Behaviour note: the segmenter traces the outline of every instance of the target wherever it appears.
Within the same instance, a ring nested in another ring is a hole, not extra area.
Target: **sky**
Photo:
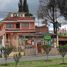
[[[0,0],[0,19],[6,16],[7,12],[17,12],[18,10],[18,4],[19,0]],[[39,0],[27,0],[29,7],[30,12],[35,15],[37,14],[38,4],[39,6]],[[63,22],[67,22],[67,21],[64,20],[64,17],[61,17],[59,21],[61,24]],[[65,25],[62,27],[60,28],[66,28],[67,30],[67,26]],[[50,24],[50,28],[52,31],[53,27],[52,29],[52,24]],[[41,25],[41,24],[40,23],[40,25]]]
[[[19,0],[0,0],[0,17],[4,16],[7,12],[14,12],[12,11],[17,12],[18,10],[18,4]],[[37,12],[38,4],[38,0],[27,0],[29,7],[31,13],[36,14]],[[3,14],[2,15],[2,13],[3,13]]]

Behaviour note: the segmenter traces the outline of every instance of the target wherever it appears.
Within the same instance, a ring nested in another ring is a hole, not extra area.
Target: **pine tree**
[[[22,6],[22,0],[20,0],[18,4],[19,10],[18,8],[18,12],[22,12],[23,11]]]
[[[28,4],[27,5],[27,0],[24,0],[23,7],[23,12],[29,13]]]

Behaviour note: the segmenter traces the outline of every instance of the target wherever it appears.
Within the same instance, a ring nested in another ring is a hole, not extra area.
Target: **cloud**
[[[0,0],[0,18],[7,16],[8,12],[10,12],[17,11],[18,6],[17,8],[18,0]]]
[[[17,8],[18,10],[18,4],[19,0],[0,0],[0,8],[1,6],[0,11],[6,10],[4,11],[10,11],[15,10],[15,12]],[[38,0],[28,0],[28,4],[30,8],[30,9],[35,11],[34,8],[36,9],[38,4]]]
[[[31,12],[36,15],[38,8],[39,0],[28,0],[29,7]]]
[[[1,6],[0,10],[1,10],[5,9],[7,4],[11,2],[10,0],[0,0],[0,8]]]
[[[10,8],[11,5],[15,5],[17,3],[18,0],[0,0],[0,6],[1,8],[0,8],[0,11],[8,11]],[[15,3],[16,2],[16,3]],[[15,3],[15,4],[14,4]]]
[[[0,16],[8,15],[5,13],[7,12],[17,12],[18,10],[18,4],[19,0],[0,0],[0,8],[1,6],[0,11]],[[38,7],[38,0],[28,0],[29,9],[31,13],[36,15]]]

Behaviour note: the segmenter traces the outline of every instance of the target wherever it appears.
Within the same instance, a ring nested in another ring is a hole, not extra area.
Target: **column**
[[[58,41],[59,41],[58,36],[57,34],[57,46],[56,44],[57,48],[59,46]]]
[[[19,37],[20,36],[16,35],[17,39],[16,40],[17,44],[16,42],[17,46],[17,51],[19,51]]]
[[[2,41],[2,46],[5,47],[5,37],[6,37],[4,33]]]
[[[20,29],[22,29],[22,23],[20,23]]]
[[[35,42],[36,48],[36,56],[38,54],[37,43],[38,42]]]

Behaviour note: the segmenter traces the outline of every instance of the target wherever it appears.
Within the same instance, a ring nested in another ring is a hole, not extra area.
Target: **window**
[[[20,28],[20,23],[16,23],[16,28]]]
[[[8,34],[6,34],[6,38],[8,39]]]
[[[11,23],[10,23],[6,25],[6,28],[13,28],[13,24]]]
[[[29,27],[29,23],[22,23],[22,27]]]

